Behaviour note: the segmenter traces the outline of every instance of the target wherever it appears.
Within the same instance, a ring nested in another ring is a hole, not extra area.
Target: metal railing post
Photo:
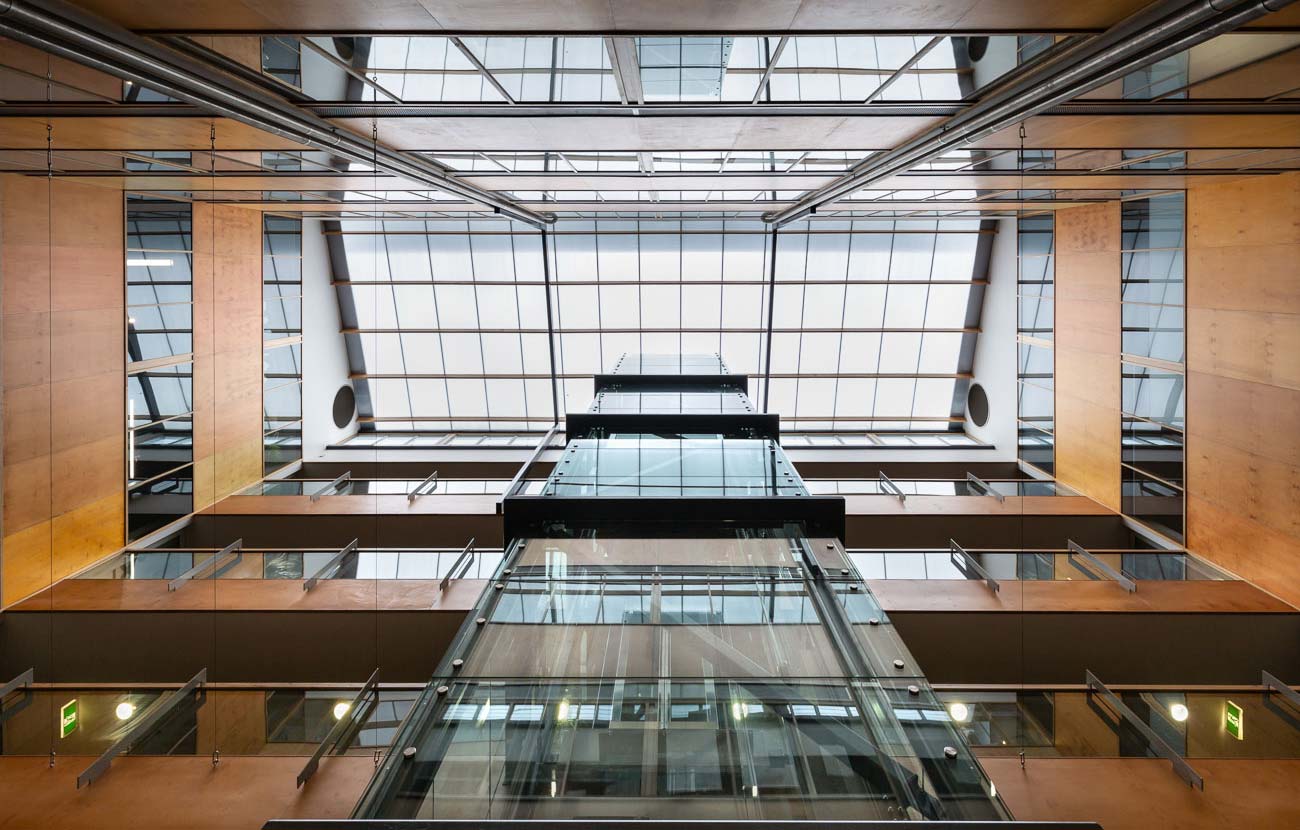
[[[954,540],[950,539],[950,560],[961,572],[969,577],[968,570],[974,572],[978,578],[983,580],[989,589],[996,593],[1000,592],[1000,585],[983,567],[975,558]]]
[[[433,473],[421,482],[407,495],[408,503],[414,502],[419,496],[427,494],[424,488],[432,483],[427,492],[432,492],[436,490],[438,482],[438,472],[436,469]]]
[[[1091,575],[1089,571],[1078,563],[1074,557],[1077,555],[1108,578],[1115,581],[1131,593],[1136,591],[1136,583],[1132,580],[1102,561],[1078,544],[1071,540],[1067,540],[1068,552],[1067,561],[1078,570],[1086,574]]]
[[[1089,693],[1096,693],[1119,715],[1144,737],[1152,751],[1171,762],[1176,774],[1190,785],[1204,790],[1204,780],[1175,749],[1153,730],[1144,720],[1140,718],[1116,695],[1088,669],[1085,673],[1085,681]]]
[[[355,721],[361,700],[375,688],[379,670],[377,667],[349,704],[347,717],[338,719],[318,746],[309,760],[297,776],[297,787],[301,788],[316,772],[322,757],[330,746],[337,748],[338,743],[347,727]]]
[[[1261,684],[1265,687],[1266,693],[1276,693],[1280,694],[1293,706],[1300,710],[1300,694],[1291,688],[1291,687],[1269,672],[1265,670],[1260,674],[1262,675]]]
[[[439,587],[440,595],[445,592],[453,579],[461,579],[473,563],[475,555],[474,545],[475,539],[471,538],[456,559],[447,573],[440,582]],[[459,566],[460,574],[455,573]]]
[[[966,478],[968,484],[973,485],[982,491],[985,495],[994,497],[1000,503],[1005,503],[1005,496],[995,491],[989,484],[968,471]]]
[[[502,500],[515,495],[517,490],[527,473],[540,456],[550,445],[552,439],[561,426],[557,423],[552,426],[534,449],[531,455],[520,468],[510,482],[502,496]],[[498,501],[499,508],[502,501]]]
[[[905,504],[906,500],[906,495],[884,472],[880,472],[878,478],[881,488],[888,494],[895,495],[898,499],[900,504]]]
[[[197,673],[180,689],[158,704],[144,717],[132,727],[128,733],[114,743],[78,776],[76,784],[78,789],[92,783],[109,770],[112,760],[118,755],[130,749],[132,745],[148,733],[180,703],[184,701],[192,692],[200,691],[207,680],[206,667]]]
[[[214,578],[217,573],[216,564],[220,558],[231,553],[237,553],[236,558],[229,564],[234,564],[242,560],[242,553],[243,539],[239,538],[221,550],[168,582],[168,591],[175,591],[210,567],[214,568]]]
[[[303,591],[311,591],[320,580],[330,578],[331,573],[341,566],[342,562],[347,556],[356,552],[359,544],[359,539],[355,539],[341,549],[323,566],[312,576],[304,580]]]
[[[347,471],[332,481],[325,487],[315,493],[310,495],[310,502],[314,503],[318,501],[322,496],[335,494],[341,488],[343,484],[350,482],[351,478],[351,471]]]

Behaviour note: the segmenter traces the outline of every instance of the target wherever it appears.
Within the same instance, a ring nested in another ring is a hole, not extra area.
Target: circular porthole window
[[[977,427],[983,427],[987,422],[989,411],[989,404],[986,392],[980,384],[972,384],[968,391],[967,406],[971,420]]]
[[[332,412],[335,425],[341,429],[347,427],[354,416],[356,403],[354,391],[350,385],[343,385],[337,392],[333,402]]]

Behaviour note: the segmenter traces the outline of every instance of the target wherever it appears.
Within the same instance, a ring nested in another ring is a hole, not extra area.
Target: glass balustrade
[[[359,688],[340,686],[327,688],[297,686],[238,689],[209,689],[181,703],[135,740],[127,754],[177,756],[208,755],[217,747],[223,755],[310,755],[340,721],[349,720],[335,754],[366,754],[388,746],[419,693],[418,689],[381,688],[353,703]],[[47,756],[51,730],[58,730],[60,710],[75,701],[75,727],[59,740],[60,756],[98,756],[161,708],[175,689],[144,686],[123,687],[37,687],[5,707],[6,719],[0,734],[0,756]]]
[[[1081,690],[963,689],[959,691],[939,691],[937,695],[957,730],[978,755],[1015,755],[1022,751],[1029,757],[1151,757],[1146,739],[1133,726],[1110,710],[1098,697]],[[1148,726],[1186,759],[1300,759],[1300,712],[1276,695],[1263,693],[1258,687],[1232,690],[1127,689],[1111,687],[1117,696]],[[1229,731],[1227,718],[1230,705],[1240,711],[1240,737]]]
[[[388,580],[437,580],[449,575],[462,549],[360,549],[343,560],[338,569],[325,577],[331,579]],[[317,574],[340,552],[336,549],[258,550],[242,549],[220,558],[197,578],[236,579],[305,579]],[[215,550],[144,549],[126,551],[79,574],[76,579],[131,580],[173,580],[210,559],[219,552]],[[473,562],[461,579],[490,579],[502,557],[501,550],[476,550]]]
[[[890,479],[904,495],[969,496],[985,496],[989,494],[966,480],[953,479]],[[859,495],[897,495],[878,479],[822,479],[805,477],[803,482],[811,494]],[[984,480],[994,493],[1004,496],[1074,496],[1074,492],[1052,481],[1027,479],[1023,480]]]
[[[1077,557],[1071,558],[1067,550],[966,550],[994,579],[1037,581],[1084,581],[1105,579],[1105,576]],[[923,549],[891,550],[851,549],[847,557],[865,580],[950,580],[983,578],[959,568],[950,550]],[[1232,576],[1202,559],[1184,551],[1093,549],[1091,553],[1097,558],[1131,579],[1164,581],[1233,580]]]
[[[335,479],[319,478],[267,479],[241,491],[237,495],[245,496],[274,495],[305,496],[318,495],[408,495],[423,485],[419,492],[419,497],[447,495],[502,495],[510,484],[509,479],[438,479],[435,487],[424,479],[351,479],[336,484]],[[521,483],[523,493],[540,493],[544,482],[540,480],[527,480]]]

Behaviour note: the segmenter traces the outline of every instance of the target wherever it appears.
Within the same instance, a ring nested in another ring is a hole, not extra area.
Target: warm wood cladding
[[[1300,603],[1300,382],[1300,173],[1192,188],[1188,193],[1187,298],[1187,531],[1189,548],[1296,605]]]
[[[262,214],[238,207],[195,204],[193,218],[194,256],[194,399],[195,509],[200,509],[260,479],[262,469]]]
[[[3,548],[0,552],[1,604],[7,604],[75,571],[122,546],[124,538],[124,224],[122,195],[118,191],[45,179],[8,175],[0,177],[1,202],[0,277],[3,281]]]
[[[1058,480],[1114,510],[1120,510],[1121,404],[1120,369],[1120,205],[1116,201],[1103,204],[1060,211],[1056,215],[1056,312],[1055,316],[1056,396],[1056,468]]]

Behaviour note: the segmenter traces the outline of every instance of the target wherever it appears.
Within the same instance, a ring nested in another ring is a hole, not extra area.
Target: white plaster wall
[[[303,358],[304,370],[303,393],[303,460],[320,459],[326,445],[337,442],[356,431],[357,423],[355,418],[344,428],[335,427],[332,416],[333,399],[340,386],[350,384],[347,355],[334,287],[330,284],[331,276],[325,238],[321,232],[321,219],[303,219]]]
[[[982,456],[986,461],[1014,461],[1017,456],[1016,404],[1017,400],[1016,375],[1016,293],[1017,273],[1016,250],[1016,223],[1014,219],[999,219],[992,247],[988,272],[989,284],[986,289],[981,318],[981,332],[978,337],[973,364],[973,382],[983,386],[989,401],[989,417],[984,427],[977,427],[967,411],[966,431],[971,436],[995,446],[995,450]]]

